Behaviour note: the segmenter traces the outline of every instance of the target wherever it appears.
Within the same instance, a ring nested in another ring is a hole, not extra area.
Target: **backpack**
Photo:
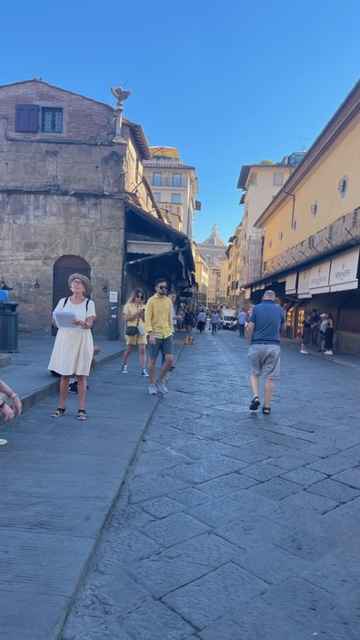
[[[68,301],[70,296],[69,296],[67,297],[66,297],[63,304],[63,308],[65,307]],[[87,298],[86,303],[86,312],[88,311],[89,301],[90,303],[90,298]]]

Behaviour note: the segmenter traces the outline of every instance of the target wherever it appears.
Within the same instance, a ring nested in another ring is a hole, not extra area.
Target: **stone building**
[[[218,226],[214,224],[210,236],[203,242],[198,244],[198,248],[208,265],[209,269],[208,304],[225,304],[227,295],[227,274],[225,265],[223,263],[227,260],[225,244],[221,238],[219,231]]]
[[[19,304],[20,327],[26,330],[50,330],[51,310],[59,298],[67,294],[67,277],[76,270],[91,277],[98,318],[95,330],[105,333],[110,316],[116,316],[124,292],[142,271],[133,268],[126,282],[123,277],[128,259],[134,258],[127,250],[127,240],[147,240],[146,249],[138,243],[135,257],[140,260],[153,252],[159,253],[164,243],[168,254],[169,245],[174,254],[173,262],[180,254],[183,260],[178,269],[182,276],[186,270],[182,250],[187,255],[186,241],[182,235],[169,235],[143,173],[143,161],[151,156],[142,127],[122,118],[122,100],[128,96],[118,88],[113,92],[119,101],[115,108],[36,79],[0,86],[0,284],[13,288],[12,296]],[[156,249],[148,246],[156,242]]]

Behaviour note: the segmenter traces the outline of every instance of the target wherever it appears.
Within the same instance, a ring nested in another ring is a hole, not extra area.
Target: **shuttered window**
[[[51,133],[63,133],[63,108],[43,107],[42,110],[41,124],[41,128],[42,132]]]
[[[26,105],[16,105],[15,124],[15,132],[32,133],[37,133],[39,130],[39,105],[28,104]]]

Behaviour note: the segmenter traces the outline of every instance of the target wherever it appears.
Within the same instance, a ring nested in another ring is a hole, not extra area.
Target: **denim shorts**
[[[248,354],[251,369],[251,373],[256,376],[264,375],[267,378],[277,379],[280,374],[280,345],[276,344],[265,344],[255,343],[250,346]]]
[[[161,352],[163,356],[167,355],[171,355],[173,352],[173,340],[172,336],[165,338],[156,338],[155,344],[149,343],[148,350],[149,356],[151,360],[156,360],[160,352]]]

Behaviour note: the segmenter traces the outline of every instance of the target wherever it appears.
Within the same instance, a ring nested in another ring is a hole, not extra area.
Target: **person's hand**
[[[22,411],[22,403],[20,399],[16,394],[12,399],[13,410],[15,414],[15,416],[17,416],[21,415]]]
[[[5,422],[7,422],[11,420],[15,417],[15,413],[14,411],[8,404],[4,403],[0,408],[0,413],[3,417]]]
[[[77,319],[73,321],[73,324],[77,326],[82,326],[83,322],[84,321],[80,320]]]
[[[155,344],[156,342],[156,337],[154,335],[150,334],[149,337],[149,344]]]

